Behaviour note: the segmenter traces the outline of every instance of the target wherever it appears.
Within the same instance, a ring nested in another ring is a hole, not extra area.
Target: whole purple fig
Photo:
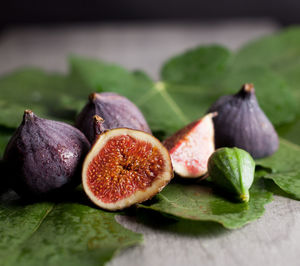
[[[213,118],[215,130],[215,142],[216,148],[225,147],[237,147],[246,150],[255,158],[260,158],[268,156],[274,153],[278,148],[278,136],[273,126],[260,107],[257,101],[253,84],[245,84],[237,94],[224,96],[217,100],[210,108],[207,112],[216,112],[219,114]]]
[[[93,116],[96,115],[100,116],[104,121],[102,125],[103,131],[116,128],[127,128],[144,131],[151,134],[151,131],[143,115],[136,105],[129,100],[125,97],[114,93],[94,93],[89,96],[89,101],[78,116],[76,122],[76,127],[82,131],[86,136],[91,143],[95,140],[95,135],[93,121]]]
[[[60,122],[39,118],[31,110],[26,110],[23,117],[23,121],[12,137],[6,148],[4,159],[8,166],[10,174],[10,182],[12,187],[18,194],[32,197],[36,196],[41,197],[58,192],[61,192],[80,183],[80,175],[82,164],[84,157],[90,148],[90,144],[82,132],[70,125]]]

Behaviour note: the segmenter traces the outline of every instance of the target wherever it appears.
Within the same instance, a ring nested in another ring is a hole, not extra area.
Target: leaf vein
[[[166,91],[166,88],[164,83],[162,82],[157,82],[154,88],[158,91],[168,104],[174,112],[183,123],[187,124],[189,121],[182,111],[181,110],[177,104]]]

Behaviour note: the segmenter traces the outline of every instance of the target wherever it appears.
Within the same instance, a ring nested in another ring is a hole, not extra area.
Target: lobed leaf
[[[2,196],[0,204],[0,251],[1,263],[8,266],[21,265],[70,265],[103,265],[112,258],[115,253],[121,249],[134,245],[142,241],[142,235],[132,232],[119,225],[115,220],[115,213],[106,212],[90,207],[85,204],[75,202],[53,203],[49,202],[33,203],[24,203],[11,192]]]
[[[282,125],[276,128],[278,133],[281,137],[290,141],[298,145],[300,145],[300,116],[299,118],[292,122],[287,124]]]
[[[276,73],[281,75],[286,80],[298,101],[300,100],[300,89],[299,85],[300,79],[300,28],[296,26],[295,27],[291,27],[272,35],[267,36],[251,42],[242,47],[235,57],[234,64],[238,67],[248,65],[258,65],[270,68],[272,70]]]
[[[31,109],[43,118],[56,119],[67,121],[72,121],[75,113],[67,110],[62,106],[61,99],[66,95],[70,94],[70,88],[69,84],[70,80],[62,75],[58,74],[50,74],[38,69],[29,68],[16,71],[0,78],[0,107],[2,111],[0,115],[0,125],[12,128],[18,127],[21,121],[23,113],[25,109]]]
[[[262,179],[254,184],[250,190],[250,201],[247,203],[239,203],[233,202],[224,197],[220,194],[216,192],[210,182],[198,184],[190,185],[177,184],[173,183],[168,185],[160,194],[158,194],[150,205],[140,204],[139,207],[149,209],[180,218],[197,221],[210,221],[220,223],[226,228],[232,229],[239,228],[252,221],[261,217],[264,212],[264,205],[272,201],[272,193],[266,191]]]
[[[190,50],[167,61],[162,68],[162,79],[175,86],[181,85],[182,91],[182,98],[193,96],[198,99],[197,96],[201,90],[203,100],[197,104],[192,100],[189,105],[200,110],[208,107],[220,97],[226,94],[235,94],[244,83],[254,83],[259,104],[273,123],[277,125],[293,121],[296,117],[298,111],[297,102],[293,95],[287,82],[266,66],[258,64],[248,65],[240,65],[236,63],[234,54],[230,54],[228,50],[219,46],[211,46],[209,47],[200,47]],[[190,86],[197,88],[191,96]],[[187,112],[184,105],[181,112]],[[204,106],[199,104],[205,102]],[[185,93],[186,90],[190,93]]]
[[[218,88],[218,84],[219,80],[223,78],[232,56],[230,51],[224,47],[216,45],[210,46],[200,46],[193,49],[187,51],[182,54],[177,55],[167,61],[162,67],[161,72],[161,76],[162,80],[169,83],[185,85],[198,86],[209,88]]]
[[[281,138],[279,150],[271,156],[263,159],[257,160],[257,164],[268,168],[272,170],[263,176],[265,178],[272,179],[282,190],[289,194],[292,198],[300,200],[300,167],[299,169],[300,161],[300,146],[289,142]]]

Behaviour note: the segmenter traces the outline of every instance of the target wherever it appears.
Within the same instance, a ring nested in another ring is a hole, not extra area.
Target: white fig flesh
[[[210,113],[198,120],[191,123],[182,129],[178,131],[173,135],[165,140],[164,144],[169,151],[171,158],[174,170],[180,177],[187,178],[197,178],[203,176],[207,171],[207,166],[208,160],[210,156],[215,150],[214,139],[214,128],[212,119],[217,113]]]

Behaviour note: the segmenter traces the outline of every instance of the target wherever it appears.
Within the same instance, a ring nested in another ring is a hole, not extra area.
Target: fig
[[[178,131],[173,135],[165,140],[163,143],[168,150],[170,154],[172,161],[173,166],[175,173],[184,178],[195,178],[199,177],[203,175],[207,172],[207,165],[208,159],[215,149],[214,144],[214,129],[212,119],[216,114],[211,112],[202,118],[191,123],[182,129]]]
[[[225,189],[225,191],[233,195],[239,200],[243,202],[248,202],[250,197],[249,194],[249,189],[253,183],[255,170],[255,163],[253,159],[249,153],[241,149],[235,148],[220,148],[213,153],[210,157],[208,163],[208,173],[214,183],[222,189]]]
[[[86,136],[92,144],[95,138],[95,134],[93,124],[93,116],[97,115],[104,119],[105,122],[102,124],[103,131],[116,128],[129,128],[144,131],[148,133],[152,133],[143,115],[136,105],[129,100],[125,97],[114,93],[94,93],[89,96],[89,102],[85,106],[78,116],[76,120],[76,127],[82,131]]]
[[[168,151],[160,142],[160,141],[151,135],[142,131],[125,128],[117,128],[105,132],[99,135],[85,159],[82,172],[82,182],[85,193],[94,204],[101,208],[109,210],[119,210],[149,199],[162,190],[165,186],[173,177],[173,173],[171,161]]]
[[[25,110],[22,123],[11,138],[5,150],[4,159],[8,166],[11,180],[10,181],[12,188],[20,195],[32,197],[43,197],[70,188],[80,183],[80,176],[81,168],[84,157],[90,149],[90,144],[82,132],[76,128],[67,124],[60,122],[39,118],[31,110]]]
[[[269,156],[275,152],[278,148],[278,136],[273,126],[261,109],[257,101],[253,84],[245,84],[237,94],[224,96],[215,102],[207,112],[217,112],[219,115],[213,118],[215,133],[215,142],[216,148],[225,147],[237,147],[246,150],[255,158],[260,158]]]

